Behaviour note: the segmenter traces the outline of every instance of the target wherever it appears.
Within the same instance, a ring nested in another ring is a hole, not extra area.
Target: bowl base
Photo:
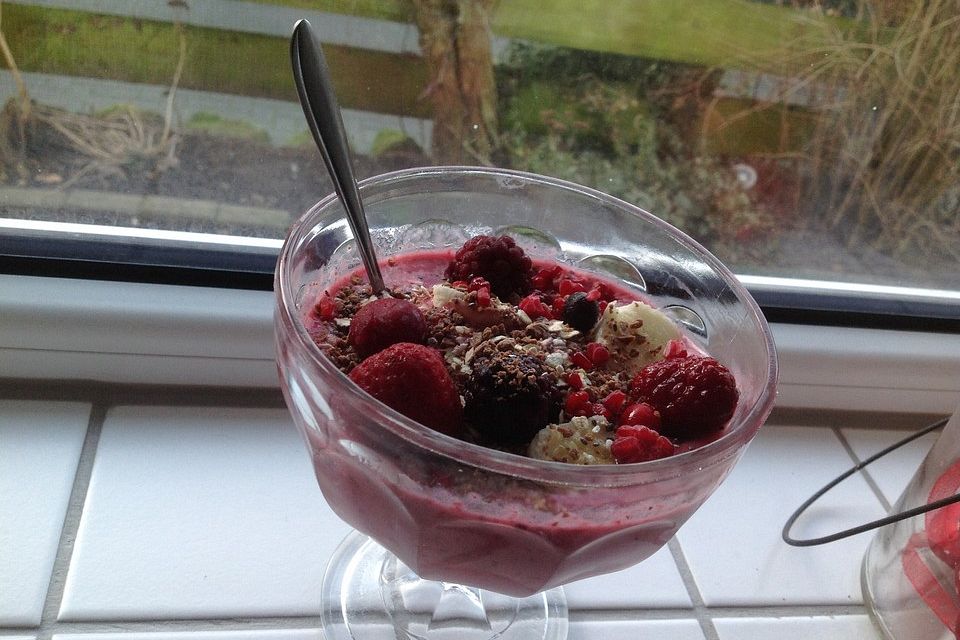
[[[394,555],[367,536],[353,531],[341,544],[331,559],[323,580],[322,618],[324,635],[330,640],[350,639],[357,640],[441,640],[445,639],[480,640],[498,639],[561,640],[567,636],[567,607],[562,588],[556,588],[524,598],[517,598],[459,584],[421,579]]]

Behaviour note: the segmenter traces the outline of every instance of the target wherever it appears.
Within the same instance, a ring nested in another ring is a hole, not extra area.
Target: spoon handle
[[[353,170],[353,165],[337,99],[330,79],[330,75],[320,43],[308,21],[302,18],[296,23],[291,40],[291,61],[299,98],[312,135],[322,155],[328,171],[333,179],[336,191],[347,212],[349,225],[358,244],[366,272],[374,293],[379,293],[385,289]]]

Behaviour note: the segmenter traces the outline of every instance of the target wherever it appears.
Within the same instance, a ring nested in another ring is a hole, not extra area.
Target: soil
[[[94,162],[54,131],[39,127],[34,130],[25,158],[26,176],[13,170],[6,151],[0,159],[6,167],[0,185],[53,189],[80,189],[126,194],[167,196],[286,211],[290,222],[319,199],[334,190],[317,150],[312,146],[277,148],[263,142],[203,133],[177,134],[172,163],[164,157],[129,154],[122,163]],[[735,256],[718,255],[737,272],[817,279],[844,279],[862,282],[954,289],[960,289],[960,276],[952,261],[945,261],[941,270],[909,265],[867,248],[851,250],[840,239],[808,228],[783,229],[774,248],[767,246],[744,250],[743,255],[764,255],[762,262]],[[280,237],[286,229],[271,225],[226,226],[199,219],[157,219],[130,214],[62,209],[56,211],[4,207],[2,215],[7,217],[160,228],[175,226],[181,230],[275,237]],[[415,147],[394,149],[377,157],[355,156],[358,179],[407,167],[431,165],[430,158]],[[769,244],[769,237],[756,242]]]

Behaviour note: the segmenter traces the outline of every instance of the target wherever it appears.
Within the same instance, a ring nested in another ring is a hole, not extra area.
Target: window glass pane
[[[52,238],[39,222],[72,223],[280,239],[293,218],[333,189],[306,129],[289,72],[288,38],[295,19],[306,16],[322,35],[361,177],[424,164],[489,164],[557,176],[595,187],[647,209],[692,234],[740,274],[956,291],[960,286],[960,40],[956,0],[611,0],[591,2],[558,0],[171,0],[163,2],[106,2],[95,0],[26,0],[0,3],[3,109],[0,122],[0,217],[34,222],[34,227],[5,224],[4,238]],[[174,242],[174,236],[139,235],[135,244]]]

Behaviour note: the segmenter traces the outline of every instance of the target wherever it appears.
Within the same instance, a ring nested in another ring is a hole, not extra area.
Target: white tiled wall
[[[319,594],[324,564],[349,529],[329,510],[316,486],[304,447],[283,409],[178,406],[169,398],[152,406],[105,403],[0,400],[0,634],[66,640],[297,640],[320,639]],[[640,566],[566,587],[571,615],[569,638],[698,640],[823,638],[869,640],[878,638],[863,606],[859,586],[859,565],[870,534],[819,547],[797,549],[783,544],[779,532],[788,514],[815,490],[854,462],[847,448],[864,458],[901,433],[775,425],[766,426],[727,480],[666,547]],[[795,536],[815,536],[883,515],[881,501],[861,476],[855,476],[832,492],[797,525]],[[902,489],[932,440],[928,438],[870,470],[888,502]]]
[[[0,627],[39,626],[47,592],[90,415],[90,404],[17,401],[0,401]]]

